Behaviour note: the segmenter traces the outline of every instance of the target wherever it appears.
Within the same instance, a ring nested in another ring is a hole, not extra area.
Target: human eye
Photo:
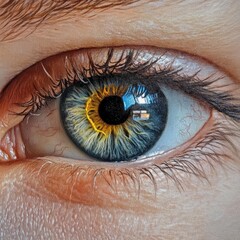
[[[172,179],[177,182],[176,177],[180,171],[207,178],[205,171],[202,164],[207,162],[211,167],[215,162],[222,163],[221,158],[224,154],[221,146],[226,145],[232,148],[236,147],[234,142],[229,142],[229,136],[236,133],[236,127],[239,120],[239,105],[238,92],[228,76],[210,64],[202,60],[184,53],[171,50],[146,47],[132,47],[103,48],[97,49],[83,49],[62,53],[43,60],[30,67],[14,78],[3,92],[1,101],[6,104],[5,118],[13,114],[19,119],[17,124],[6,133],[5,142],[14,139],[22,139],[15,145],[11,144],[9,149],[2,148],[3,160],[11,161],[15,158],[37,158],[43,161],[52,157],[59,157],[62,161],[73,159],[73,164],[81,165],[81,160],[85,165],[89,160],[94,167],[94,171],[98,171],[99,166],[104,167],[103,175],[109,172],[114,173],[127,171],[130,179],[136,171],[141,172],[147,168],[146,175],[151,176],[154,184],[159,173],[169,178],[169,170],[173,173]]]
[[[239,55],[239,2],[234,0],[226,1],[121,0],[67,1],[63,0],[9,1],[0,2],[0,239],[182,239],[237,239],[239,235],[240,168],[239,155],[240,132]]]

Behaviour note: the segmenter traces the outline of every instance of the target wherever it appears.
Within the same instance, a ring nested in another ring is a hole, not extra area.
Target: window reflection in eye
[[[231,119],[239,121],[239,108],[236,101],[229,90],[223,91],[219,82],[222,78],[222,73],[214,67],[200,59],[175,51],[145,47],[123,47],[121,48],[86,49],[63,53],[43,60],[24,71],[13,80],[13,86],[9,85],[6,91],[20,91],[21,95],[12,95],[13,99],[8,99],[10,108],[22,122],[14,128],[14,133],[20,126],[22,143],[25,147],[23,156],[34,158],[48,156],[55,156],[80,160],[108,162],[129,162],[154,164],[160,170],[159,164],[163,163],[162,157],[169,153],[172,157],[164,158],[164,164],[179,156],[185,161],[185,152],[188,156],[194,152],[196,162],[204,156],[204,146],[207,150],[224,136],[222,140],[226,137],[226,132],[231,130],[226,121],[216,124],[213,112],[224,114]],[[11,160],[10,150],[5,149],[5,159]],[[184,168],[184,172],[193,170],[185,168],[187,163],[183,165],[176,165],[178,169]],[[225,77],[225,81],[230,85],[231,80]],[[215,148],[214,155],[218,154]]]

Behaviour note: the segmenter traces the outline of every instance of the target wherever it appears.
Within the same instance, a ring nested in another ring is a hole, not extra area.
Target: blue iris
[[[76,84],[66,90],[61,99],[61,113],[63,125],[68,135],[79,148],[89,155],[101,161],[116,162],[133,160],[147,152],[153,147],[160,137],[166,125],[168,112],[167,100],[165,96],[158,85],[149,87],[143,84],[130,84],[115,78],[114,80],[110,78],[100,82],[92,79],[91,84]]]

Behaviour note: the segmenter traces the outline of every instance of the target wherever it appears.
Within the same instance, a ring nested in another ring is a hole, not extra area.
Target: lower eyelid
[[[89,206],[95,206],[103,208],[119,208],[125,210],[143,211],[147,208],[153,213],[160,207],[156,198],[164,199],[165,193],[169,194],[176,191],[189,190],[191,185],[194,189],[197,185],[202,187],[203,185],[198,185],[203,181],[208,182],[207,176],[212,178],[214,169],[216,170],[215,175],[219,174],[220,163],[214,166],[217,161],[224,165],[223,156],[218,155],[215,151],[215,159],[210,159],[206,160],[205,157],[193,150],[191,154],[188,150],[187,157],[189,164],[189,169],[184,172],[185,166],[178,165],[179,170],[175,169],[171,165],[184,160],[168,161],[162,166],[162,170],[166,171],[169,175],[167,176],[163,173],[153,171],[153,166],[149,164],[144,167],[136,164],[129,167],[113,168],[107,167],[102,164],[99,166],[86,163],[74,165],[72,161],[65,162],[58,158],[54,159],[50,157],[40,158],[36,160],[28,160],[5,164],[6,168],[15,169],[21,176],[21,184],[28,186],[27,188],[28,194],[35,195],[42,195],[53,201],[57,201],[61,200]],[[226,148],[233,154],[231,144],[237,144],[237,142],[222,142],[224,138],[223,134],[232,136],[231,132],[238,130],[237,136],[239,140],[239,125],[234,126],[231,121],[226,121],[225,126],[232,125],[232,126],[223,130],[224,125],[218,126],[222,132],[218,133],[214,133],[213,137],[216,141],[213,142],[218,151],[221,150],[222,154],[226,153]],[[214,112],[214,119],[219,123],[225,119]],[[199,159],[198,167],[193,165],[194,159],[189,159],[190,157]],[[232,154],[230,157],[224,160],[233,160]],[[224,148],[220,145],[224,143]],[[194,172],[199,167],[198,172]],[[173,175],[173,170],[177,173]],[[203,144],[200,148],[205,146]]]
[[[38,196],[42,195],[52,201],[63,201],[75,203],[82,205],[99,207],[104,208],[114,208],[144,212],[146,207],[148,207],[148,211],[154,213],[158,207],[155,201],[154,189],[147,179],[142,178],[141,188],[141,201],[139,198],[139,192],[136,185],[137,181],[130,183],[129,178],[127,175],[129,170],[116,172],[114,170],[100,169],[92,169],[86,166],[84,167],[78,167],[66,164],[54,164],[48,161],[30,160],[6,164],[6,169],[11,168],[13,182],[11,183],[15,186],[14,179],[22,178],[20,182],[16,183],[22,191],[27,191],[27,194],[33,196]],[[145,200],[148,199],[147,206]],[[115,184],[111,183],[115,180]]]

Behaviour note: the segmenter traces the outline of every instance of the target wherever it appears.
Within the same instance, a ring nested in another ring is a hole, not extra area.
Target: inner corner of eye
[[[120,81],[121,76],[116,77],[112,75],[104,76],[104,81],[100,78],[91,78],[88,83],[76,83],[66,88],[64,92],[58,100],[48,108],[42,108],[40,115],[29,118],[21,127],[25,146],[27,150],[26,152],[31,153],[31,157],[52,156],[58,156],[68,158],[86,160],[93,160],[105,162],[126,162],[142,158],[155,157],[186,144],[200,132],[208,121],[210,117],[210,109],[203,105],[197,100],[186,94],[170,87],[152,83],[151,85],[143,81],[129,80]]]
[[[6,132],[2,139],[0,141],[0,162],[6,162],[15,160],[26,159],[25,145],[23,140],[22,137],[21,131],[19,125],[17,125]]]

